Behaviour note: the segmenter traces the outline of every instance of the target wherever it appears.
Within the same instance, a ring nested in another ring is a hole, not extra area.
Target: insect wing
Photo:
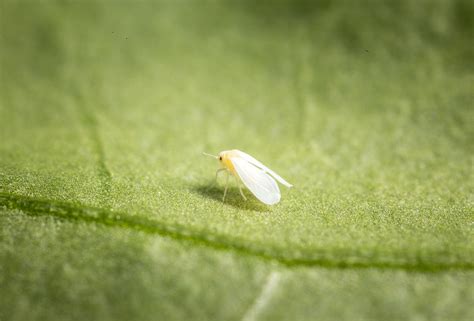
[[[280,192],[277,184],[274,179],[265,172],[246,160],[238,157],[232,157],[231,161],[237,173],[244,184],[259,200],[266,204],[271,205],[278,203],[280,199]]]
[[[245,160],[257,167],[270,174],[271,175],[278,181],[282,184],[288,187],[292,187],[292,184],[289,183],[276,173],[251,156],[241,151],[238,151],[240,157]]]

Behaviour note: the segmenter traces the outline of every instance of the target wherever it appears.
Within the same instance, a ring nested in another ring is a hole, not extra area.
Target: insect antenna
[[[202,152],[203,155],[215,158],[215,159],[219,159],[217,158],[219,157],[211,154],[205,153],[207,152]]]

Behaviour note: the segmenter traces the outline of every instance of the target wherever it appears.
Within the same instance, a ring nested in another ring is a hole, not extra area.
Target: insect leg
[[[226,182],[223,198],[223,202],[225,202],[225,200],[228,188],[229,177],[229,173],[226,178]]]
[[[215,175],[215,179],[217,182],[218,175],[219,173],[226,170],[226,168],[220,168],[216,171]]]
[[[247,199],[244,194],[242,189],[242,185],[241,185],[240,181],[238,181],[238,185],[240,193],[244,200],[246,201]]]

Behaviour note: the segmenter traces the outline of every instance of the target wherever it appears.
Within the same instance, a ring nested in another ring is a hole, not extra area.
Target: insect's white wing
[[[237,151],[240,157],[259,168],[260,168],[271,175],[278,181],[282,184],[288,187],[292,187],[292,184],[289,183],[276,173],[251,156],[239,150]]]
[[[246,160],[238,157],[232,157],[231,161],[237,173],[244,184],[259,200],[266,204],[271,205],[278,203],[280,199],[280,191],[277,184],[274,179],[261,169],[258,168]]]

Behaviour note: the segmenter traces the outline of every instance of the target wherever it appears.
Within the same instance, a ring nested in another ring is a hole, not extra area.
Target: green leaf
[[[0,5],[0,128],[0,320],[468,320],[473,313],[470,301],[474,270],[472,234],[474,180],[472,176],[473,131],[472,84],[474,54],[470,42],[474,9],[470,1],[328,2],[293,1],[259,2],[246,1],[126,2],[94,1],[81,2],[47,1],[36,3],[8,0]],[[200,155],[235,148],[248,152],[295,185],[291,190],[282,186],[282,201],[274,207],[262,205],[246,190],[249,201],[242,200],[234,181],[223,204],[224,178],[214,182],[215,161]]]

